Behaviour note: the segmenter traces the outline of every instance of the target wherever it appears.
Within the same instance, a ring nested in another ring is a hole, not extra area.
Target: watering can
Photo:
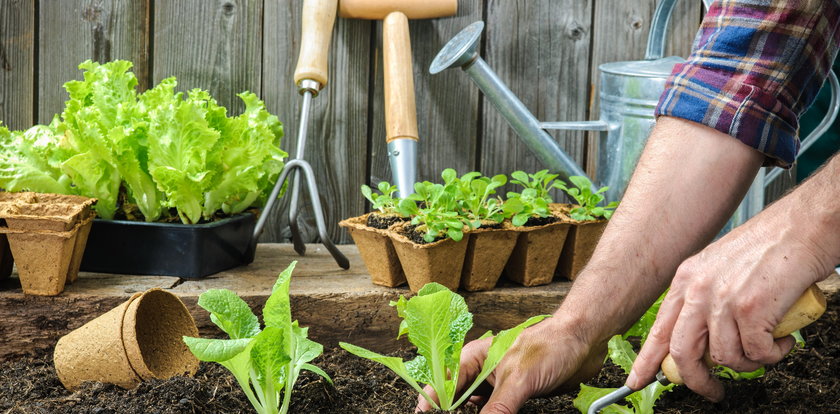
[[[658,3],[653,19],[644,60],[605,63],[599,66],[600,80],[600,116],[598,120],[573,122],[541,122],[532,114],[477,53],[477,48],[484,25],[480,20],[466,27],[443,47],[430,66],[430,73],[435,74],[452,67],[461,67],[500,112],[520,138],[546,167],[566,178],[570,176],[586,176],[583,169],[569,156],[545,130],[581,130],[598,132],[598,154],[592,181],[596,187],[609,186],[605,195],[607,200],[619,200],[624,193],[655,121],[654,111],[674,66],[686,61],[679,57],[663,57],[670,18],[677,0],[664,0]],[[768,174],[761,170],[744,200],[725,228],[724,232],[742,223],[760,211],[764,205],[764,187],[782,172],[780,168]],[[805,151],[828,129],[840,109],[838,94],[840,86],[833,72],[828,72],[833,94],[829,113],[812,133],[802,141],[800,151]],[[707,9],[712,0],[704,0]]]

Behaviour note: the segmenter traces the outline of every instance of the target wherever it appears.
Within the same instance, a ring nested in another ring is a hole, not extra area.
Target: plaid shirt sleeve
[[[714,2],[708,11],[695,40],[693,51],[686,63],[676,65],[656,109],[656,114],[682,118],[715,128],[766,154],[765,164],[790,167],[799,149],[798,118],[810,106],[825,79],[837,52],[840,39],[840,0],[720,0]]]

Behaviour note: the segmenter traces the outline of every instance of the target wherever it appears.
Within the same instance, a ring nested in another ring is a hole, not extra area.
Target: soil
[[[380,229],[384,230],[397,223],[408,221],[408,219],[397,215],[384,215],[377,213],[372,213],[367,216],[366,225],[373,228]]]
[[[447,237],[437,237],[432,242],[428,242],[424,239],[425,231],[417,231],[419,225],[411,225],[404,228],[404,235],[410,240],[414,243],[422,245],[433,243],[444,239]]]
[[[559,220],[557,217],[551,216],[545,217],[530,217],[523,226],[526,227],[531,227],[540,226],[548,224],[553,223]]]
[[[149,381],[132,390],[125,390],[111,385],[87,384],[75,392],[66,391],[59,382],[53,369],[50,354],[32,358],[24,358],[0,364],[0,413],[72,413],[125,414],[156,413],[162,414],[189,413],[254,413],[230,374],[218,364],[202,363],[195,378],[178,377],[164,381]],[[728,396],[722,403],[714,404],[705,401],[682,386],[661,398],[656,409],[657,413],[840,413],[840,328],[840,294],[829,299],[828,312],[817,322],[803,331],[807,345],[767,371],[765,377],[750,381],[724,381]],[[335,348],[313,362],[324,369],[335,381],[334,388],[314,374],[305,371],[296,384],[290,413],[412,413],[417,396],[407,384],[381,365],[357,358],[340,349]],[[573,393],[530,400],[520,413],[577,413],[572,406]],[[608,366],[588,384],[605,387],[622,385],[625,375],[616,366]],[[409,350],[393,354],[405,359],[413,357],[413,352]],[[477,413],[476,407],[464,407],[456,413]]]

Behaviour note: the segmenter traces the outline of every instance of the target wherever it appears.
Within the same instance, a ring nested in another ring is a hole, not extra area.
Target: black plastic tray
[[[122,274],[176,276],[186,278],[199,278],[238,266],[251,263],[254,258],[254,245],[252,239],[256,218],[253,213],[246,213],[207,224],[188,225],[169,223],[152,223],[116,220],[94,220],[81,265],[81,271]]]

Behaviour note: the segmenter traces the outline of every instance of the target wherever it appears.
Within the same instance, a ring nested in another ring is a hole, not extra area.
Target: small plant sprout
[[[571,208],[570,215],[571,218],[578,221],[593,221],[599,218],[610,219],[619,202],[612,201],[604,207],[598,206],[604,199],[603,193],[610,187],[603,187],[592,193],[592,183],[588,178],[580,176],[573,176],[568,178],[577,187],[568,188],[562,187],[565,192],[576,201],[579,207]]]
[[[400,199],[392,197],[397,190],[397,187],[385,181],[383,181],[378,184],[379,193],[375,193],[368,185],[361,185],[361,191],[364,197],[370,201],[372,209],[377,209],[381,215],[390,215],[399,214],[398,205]]]
[[[454,169],[445,169],[442,174],[445,184],[438,184],[425,181],[414,184],[415,193],[400,201],[398,208],[401,215],[412,217],[411,224],[417,226],[415,230],[424,233],[423,240],[429,243],[443,237],[448,237],[459,242],[463,237],[464,226],[469,226],[469,222],[461,212],[458,196],[458,189],[459,181]]]
[[[536,192],[535,197],[544,198],[548,204],[553,202],[549,192],[550,190],[556,188],[561,189],[565,189],[565,184],[562,180],[557,180],[558,174],[549,174],[549,170],[545,169],[532,174],[528,174],[522,171],[514,171],[511,175],[511,183],[520,185],[526,189],[532,189]]]
[[[247,304],[232,291],[225,289],[212,289],[200,295],[198,304],[210,313],[210,319],[231,339],[214,339],[187,337],[182,338],[193,354],[202,361],[219,363],[231,372],[258,414],[288,413],[292,390],[301,370],[305,369],[320,375],[331,383],[330,377],[321,369],[308,363],[323,353],[323,346],[308,339],[308,328],[301,328],[296,321],[291,320],[289,293],[291,274],[297,262],[293,262],[279,276],[263,309],[265,328],[261,330],[259,320]]]
[[[498,223],[503,221],[505,217],[502,205],[502,201],[497,197],[496,198],[490,197],[496,193],[496,189],[508,183],[506,175],[497,175],[491,178],[487,177],[481,177],[479,173],[475,172],[471,172],[461,177],[458,185],[460,202],[463,210],[469,221],[471,228],[475,229],[480,227],[483,221]]]
[[[525,328],[542,320],[549,315],[535,316],[515,327],[501,332],[494,336],[481,371],[472,384],[465,384],[466,388],[459,398],[456,394],[460,365],[460,356],[468,330],[473,326],[472,318],[463,297],[436,283],[428,283],[411,300],[401,296],[398,301],[390,303],[397,308],[398,315],[403,319],[400,325],[398,337],[407,335],[410,342],[417,347],[418,357],[407,362],[397,357],[388,357],[348,343],[339,343],[342,348],[355,355],[378,362],[388,367],[420,393],[435,409],[452,410],[460,406],[497,366],[514,341]],[[420,383],[430,385],[438,395],[439,405],[421,387]],[[482,338],[490,337],[493,333],[487,332]]]
[[[550,216],[549,205],[550,201],[543,197],[538,196],[538,190],[533,188],[527,188],[520,193],[512,192],[507,192],[507,200],[504,202],[503,209],[505,216],[510,217],[511,221],[514,226],[524,226],[529,218],[536,217],[542,218]]]

